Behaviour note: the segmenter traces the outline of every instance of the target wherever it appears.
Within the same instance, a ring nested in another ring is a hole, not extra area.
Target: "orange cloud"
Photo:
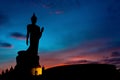
[[[51,52],[45,53],[41,53],[40,56],[40,61],[43,66],[44,64],[46,68],[47,66],[47,68],[59,65],[62,65],[60,64],[65,65],[67,63],[74,62],[79,63],[83,62],[81,63],[87,63],[85,62],[90,63],[101,63],[104,61],[101,61],[107,58],[111,58],[111,53],[115,51],[120,51],[120,47],[104,48],[102,48],[106,45],[106,41],[104,41],[104,38],[103,40],[99,40],[88,43],[84,43],[81,45],[74,48],[72,48],[60,51]]]

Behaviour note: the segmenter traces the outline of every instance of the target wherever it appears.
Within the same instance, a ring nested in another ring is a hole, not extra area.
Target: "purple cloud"
[[[120,57],[120,52],[116,52],[118,51],[114,52],[111,54],[111,57]]]
[[[109,64],[119,65],[120,63],[120,58],[107,58],[109,59],[104,59],[103,62]]]
[[[76,61],[69,61],[64,64],[98,64],[99,62],[92,61],[88,60],[80,60]]]
[[[5,43],[0,43],[0,48],[13,48],[13,46],[9,43],[3,42]]]
[[[56,10],[55,13],[56,14],[60,14],[64,13],[64,12],[60,10]]]
[[[10,35],[13,39],[14,38],[20,40],[25,40],[26,39],[26,35],[22,34],[18,32],[15,32]]]
[[[50,8],[54,6],[53,4],[41,4],[43,8]]]
[[[57,14],[55,15],[59,14],[63,14],[65,12],[61,10],[56,10],[54,11],[48,12],[51,14]]]

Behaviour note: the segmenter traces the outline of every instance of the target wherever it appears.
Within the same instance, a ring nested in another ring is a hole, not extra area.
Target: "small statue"
[[[27,50],[28,52],[36,54],[38,53],[38,51],[39,39],[41,38],[42,34],[43,30],[44,32],[44,28],[43,26],[41,30],[40,31],[40,27],[36,25],[37,19],[37,17],[35,15],[34,13],[33,16],[32,15],[31,20],[32,24],[28,24],[27,27],[27,34],[26,43],[28,46],[28,40],[30,36],[30,45],[28,49]]]

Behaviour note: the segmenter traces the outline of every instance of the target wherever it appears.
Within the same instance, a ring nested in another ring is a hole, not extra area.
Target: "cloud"
[[[26,35],[22,34],[18,32],[13,32],[13,34],[12,32],[10,36],[13,38],[20,40],[25,40],[26,39]]]
[[[101,53],[95,52],[93,54],[93,48],[97,48],[104,45],[104,43],[100,43],[98,40],[97,42],[95,41],[91,42],[87,45],[86,43],[85,43],[77,47],[71,48],[69,48],[65,50],[50,52],[41,53],[43,52],[40,53],[41,61],[40,59],[41,63],[42,64],[46,66],[44,67],[52,67],[56,65],[64,64],[68,64],[77,63],[75,64],[80,63],[96,63],[96,60],[101,59],[103,56],[102,57],[103,53],[101,56],[102,51]]]
[[[98,64],[98,62],[96,62],[88,60],[80,60],[76,61],[69,61],[64,64]]]
[[[104,63],[117,65],[120,64],[120,58],[110,58],[103,60]]]
[[[110,56],[109,56],[102,60],[100,62],[108,64],[112,64],[117,66],[117,68],[120,68],[120,51],[119,53],[117,49],[116,51],[111,52]]]
[[[119,52],[115,51],[117,52],[112,52],[111,57],[120,57],[120,52]]]
[[[49,14],[54,14],[58,15],[59,14],[63,14],[65,12],[62,10],[56,10],[54,11],[50,11]]]
[[[50,3],[48,4],[43,3],[41,4],[43,8],[51,8],[55,6],[53,3]]]
[[[4,43],[0,42],[0,48],[13,48],[12,44],[5,42]]]
[[[58,10],[57,11],[56,9],[55,14],[60,14],[64,13],[64,11]]]
[[[42,53],[41,51],[40,55],[41,59],[41,63],[48,67],[52,67],[58,65],[65,64],[63,65],[68,64],[93,64],[98,63],[113,64],[117,65],[120,64],[119,62],[120,58],[119,60],[119,54],[120,56],[119,52],[117,54],[116,51],[119,51],[120,51],[120,47],[118,46],[113,47],[113,45],[111,43],[112,40],[110,39],[106,39],[102,38],[104,39],[98,39],[84,42],[84,43],[77,45],[79,46],[74,47],[70,48],[72,47],[63,50],[50,52],[44,52]]]

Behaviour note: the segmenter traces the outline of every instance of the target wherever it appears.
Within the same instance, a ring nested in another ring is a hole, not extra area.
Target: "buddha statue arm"
[[[44,32],[44,28],[43,26],[40,32],[40,39],[42,35],[43,30]]]
[[[29,28],[28,30],[29,26],[27,26],[27,32],[26,41],[26,45],[28,45],[28,41],[29,35]]]

